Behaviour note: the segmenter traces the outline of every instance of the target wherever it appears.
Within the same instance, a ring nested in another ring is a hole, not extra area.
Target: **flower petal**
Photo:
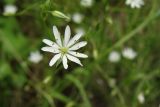
[[[61,39],[60,34],[56,26],[53,26],[53,31],[56,41],[58,45],[62,46],[62,42]]]
[[[66,70],[68,68],[67,59],[66,55],[64,55],[63,58],[63,65]]]
[[[69,60],[78,64],[82,66],[83,66],[78,58],[75,57],[68,54],[66,55]]]
[[[57,48],[51,47],[42,47],[41,50],[44,51],[54,53],[59,53],[59,50]]]
[[[59,49],[58,43],[57,45],[54,41],[52,47],[58,49]]]
[[[77,34],[68,42],[67,47],[69,47],[76,43],[80,38],[82,35],[82,33],[79,33]]]
[[[81,41],[83,42],[80,42],[74,45],[70,48],[68,49],[71,50],[78,50],[79,48],[83,47],[88,43],[85,41]]]
[[[43,42],[48,45],[51,46],[53,45],[53,41],[47,39],[43,39]]]
[[[56,43],[52,41],[47,39],[43,39],[43,42],[48,45],[50,46],[58,49],[59,47]]]
[[[69,41],[71,35],[71,31],[69,26],[67,24],[66,30],[65,28],[64,41],[64,46],[66,46]]]
[[[89,57],[85,54],[80,53],[73,51],[69,51],[68,53],[76,57],[84,58],[88,58]]]
[[[57,61],[59,58],[60,60],[61,54],[56,54],[51,60],[49,63],[49,66],[53,66]]]

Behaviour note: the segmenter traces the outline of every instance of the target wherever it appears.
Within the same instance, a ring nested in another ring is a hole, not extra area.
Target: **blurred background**
[[[0,0],[0,107],[160,107],[160,26],[160,0],[132,0],[133,4],[130,0]],[[80,50],[81,52],[87,54],[89,58],[81,60],[84,66],[82,67],[72,62],[69,62],[69,67],[66,71],[61,64],[49,67],[49,62],[54,55],[50,53],[42,52],[41,48],[46,45],[41,40],[45,38],[55,41],[52,29],[52,25],[56,25],[63,37],[64,32],[67,25],[71,27],[72,38],[77,33],[81,32],[85,35],[80,39],[88,42],[87,46]]]

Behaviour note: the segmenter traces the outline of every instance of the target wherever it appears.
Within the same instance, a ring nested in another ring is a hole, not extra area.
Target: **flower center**
[[[60,50],[62,54],[66,54],[68,52],[68,48],[64,47],[62,47],[58,50]]]

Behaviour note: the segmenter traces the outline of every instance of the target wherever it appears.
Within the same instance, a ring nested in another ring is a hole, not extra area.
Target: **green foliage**
[[[126,5],[125,4],[125,0],[94,0],[94,3],[92,7],[82,7],[79,0],[1,0],[4,2],[0,2],[0,6],[4,7],[7,4],[15,4],[18,8],[18,12],[12,16],[0,16],[0,95],[0,106],[3,107],[69,107],[158,107],[160,103],[160,43],[159,29],[160,23],[160,13],[159,0],[145,0],[145,5],[138,9],[133,9]],[[52,54],[42,53],[40,50],[43,45],[42,40],[44,38],[54,40],[52,29],[52,25],[56,25],[60,30],[63,37],[65,26],[70,24],[72,37],[74,36],[77,28],[84,28],[85,33],[82,39],[86,40],[88,43],[86,47],[81,50],[90,57],[87,59],[82,59],[83,67],[69,62],[69,69],[65,70],[60,62],[52,67],[49,67],[48,63],[52,57]],[[121,55],[121,59],[118,63],[113,63],[108,60],[108,57],[111,51],[117,50],[120,54],[125,47],[130,47],[137,51],[137,57],[132,60],[127,59]],[[43,56],[43,60],[37,64],[33,63],[28,60],[30,52],[39,50]],[[85,15],[83,20],[79,25],[72,20],[72,15],[77,12]],[[144,93],[145,101],[142,105],[137,98],[139,93]],[[4,9],[0,8],[0,13]]]

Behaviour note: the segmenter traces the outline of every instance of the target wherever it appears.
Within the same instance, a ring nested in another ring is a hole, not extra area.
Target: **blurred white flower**
[[[91,7],[93,4],[93,0],[81,0],[80,3],[82,6],[87,7]]]
[[[31,52],[29,58],[27,59],[31,62],[35,63],[39,63],[43,58],[43,57],[40,53],[39,51],[33,51],[35,52]]]
[[[74,13],[72,17],[73,22],[78,23],[76,24],[80,24],[82,21],[84,17],[82,14],[78,13]]]
[[[7,5],[4,7],[4,11],[3,14],[6,15],[14,15],[17,11],[18,10],[16,6],[14,5]]]
[[[76,28],[75,31],[77,33],[81,33],[83,36],[85,34],[85,30],[82,28]]]
[[[142,92],[138,94],[137,98],[139,102],[139,103],[143,104],[145,102],[145,98],[143,93]]]
[[[126,47],[128,48],[124,48],[122,52],[123,57],[124,57],[131,60],[134,59],[137,55],[137,53],[131,48]]]
[[[112,51],[109,55],[108,60],[109,58],[109,61],[114,63],[119,61],[121,58],[120,54],[116,51]]]
[[[130,5],[132,9],[133,8],[141,8],[142,5],[144,5],[144,1],[142,0],[126,0],[126,5]]]
[[[70,28],[68,25],[65,30],[63,42],[60,36],[60,34],[56,26],[53,26],[53,31],[55,38],[56,42],[52,42],[52,41],[47,39],[43,39],[43,42],[49,46],[47,46],[42,48],[41,50],[44,51],[54,53],[55,55],[51,60],[49,64],[49,66],[53,66],[58,60],[62,60],[63,65],[66,70],[68,68],[67,59],[80,65],[83,66],[80,61],[77,57],[82,58],[87,58],[88,56],[84,54],[76,52],[76,50],[77,50],[85,46],[87,43],[88,42],[84,41],[76,43],[80,38],[83,35],[80,33],[76,34],[73,38],[70,39],[71,33]]]

